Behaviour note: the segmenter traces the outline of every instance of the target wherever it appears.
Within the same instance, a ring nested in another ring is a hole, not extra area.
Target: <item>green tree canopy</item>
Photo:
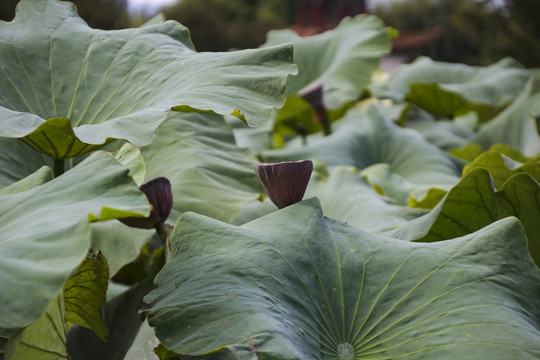
[[[125,28],[130,26],[130,19],[126,7],[127,1],[123,0],[69,0],[76,5],[78,13],[82,19],[86,21],[90,27],[107,30]],[[10,21],[14,18],[15,9],[20,0],[2,0],[0,3],[0,20]]]
[[[163,10],[167,19],[177,20],[191,30],[192,39],[198,51],[225,51],[231,48],[255,48],[265,41],[266,32],[272,29],[281,28],[292,24],[296,2],[288,0],[210,0],[203,1],[192,0],[183,0]]]
[[[540,66],[540,24],[537,20],[535,14],[540,14],[540,2],[525,0],[507,0],[503,2],[491,0],[407,0],[394,3],[390,6],[378,6],[373,11],[389,25],[403,31],[430,29],[441,25],[444,29],[444,34],[440,40],[431,47],[419,50],[424,54],[441,61],[462,62],[474,65],[487,65],[497,61],[506,56],[514,57],[524,65],[528,67],[535,67]]]

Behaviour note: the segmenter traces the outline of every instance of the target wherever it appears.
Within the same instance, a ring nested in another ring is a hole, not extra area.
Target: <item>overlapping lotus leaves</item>
[[[75,268],[85,256],[90,245],[90,228],[89,221],[98,221],[130,216],[146,216],[150,209],[146,199],[128,174],[128,170],[117,162],[110,154],[100,151],[95,153],[65,174],[44,184],[26,191],[0,196],[0,232],[2,236],[0,243],[0,282],[4,290],[0,292],[0,300],[3,305],[0,311],[0,328],[11,329],[22,328],[37,319],[43,312],[51,300],[58,294],[70,272]]]
[[[502,220],[475,233],[450,241],[422,244],[373,235],[323,217],[317,199],[309,199],[239,227],[233,226],[196,214],[185,214],[179,219],[171,240],[172,256],[156,279],[157,288],[147,296],[149,322],[166,348],[180,354],[199,355],[228,349],[238,359],[370,359],[393,358],[423,359],[506,358],[535,359],[540,356],[539,306],[540,274],[527,249],[527,239],[519,222],[513,218]]]
[[[497,144],[491,147],[489,151],[483,152],[482,148],[476,143],[471,143],[467,146],[452,152],[450,152],[470,159],[471,162],[463,167],[462,178],[475,169],[481,168],[488,170],[496,188],[501,188],[508,179],[517,174],[524,173],[529,175],[538,182],[540,179],[540,165],[538,161],[538,157],[529,158],[523,155],[516,150],[504,144]],[[429,209],[433,209],[443,198],[446,195],[447,191],[435,188],[431,188],[423,199],[417,199],[412,196],[409,200],[409,206]],[[506,153],[524,162],[516,161],[504,154]]]
[[[375,190],[357,169],[348,167],[337,167],[327,178],[316,173],[312,177],[305,197],[317,196],[320,200],[324,215],[333,219],[341,221],[360,229],[374,233],[384,233],[401,226],[411,220],[424,215],[427,211],[398,205],[395,201],[379,194]]]
[[[473,67],[462,64],[453,64],[433,61],[425,57],[420,57],[412,63],[398,68],[389,81],[387,95],[397,100],[406,100],[434,114],[446,116],[458,116],[475,110],[481,123],[490,119],[517,97],[532,74],[513,59],[507,58],[487,67]]]
[[[449,189],[459,181],[459,172],[455,165],[446,153],[426,141],[414,131],[402,128],[382,117],[375,107],[371,107],[367,113],[360,109],[353,109],[348,112],[345,118],[341,119],[339,127],[329,136],[322,138],[310,138],[306,146],[281,149],[264,152],[265,161],[274,162],[289,160],[312,159],[318,159],[322,161],[331,169],[339,165],[352,166],[364,171],[371,184],[375,185],[384,190],[389,194],[396,191],[397,187],[389,176],[399,177],[405,181],[404,189],[396,199],[403,204],[407,204],[409,192],[418,197],[422,197],[430,187],[438,187],[444,189]],[[381,166],[389,170],[380,175]]]
[[[298,67],[298,75],[287,79],[288,94],[294,94],[311,85],[317,83],[322,84],[324,93],[324,103],[327,108],[334,109],[338,108],[343,104],[357,99],[363,89],[369,84],[373,72],[378,68],[381,57],[390,52],[391,46],[390,38],[383,22],[378,17],[367,15],[360,15],[353,18],[344,18],[336,29],[316,35],[302,38],[292,30],[272,30],[267,35],[267,43],[263,46],[270,46],[290,42],[294,42],[294,60]]]
[[[522,91],[512,104],[490,122],[481,126],[476,135],[472,140],[487,149],[496,144],[505,144],[511,146],[527,156],[536,156],[540,151],[540,138],[535,117],[540,117],[540,76],[535,76],[528,81],[523,87]]]
[[[42,360],[57,360],[68,359],[66,343],[66,331],[65,308],[64,295],[61,293],[53,299],[43,314],[34,322],[27,327],[12,336],[7,344],[7,348],[5,352],[5,359],[14,360],[39,359]],[[0,358],[3,358],[0,351]]]
[[[126,143],[114,153],[116,159],[123,165],[129,169],[129,176],[131,176],[137,185],[141,186],[144,180],[146,173],[146,167],[142,156],[139,149],[135,147],[128,143]]]
[[[228,222],[234,218],[243,204],[256,199],[264,192],[253,170],[257,162],[248,150],[237,147],[231,128],[220,115],[195,113],[191,114],[172,113],[159,129],[155,141],[150,145],[140,149],[146,164],[146,180],[161,176],[168,178],[171,182],[173,194],[173,208],[169,217],[171,223],[174,223],[182,212],[193,211]]]
[[[19,181],[8,186],[4,188],[0,189],[0,195],[4,195],[24,191],[30,189],[34,187],[45,183],[53,179],[54,175],[52,169],[44,165],[35,172]]]
[[[472,142],[467,142],[466,144],[460,147],[453,148],[448,150],[449,153],[467,162],[471,162],[484,152],[484,149],[479,144]]]
[[[88,257],[84,259],[76,271],[66,282],[64,288],[51,303],[40,318],[13,336],[9,341],[6,359],[16,360],[39,359],[49,360],[68,359],[67,350],[66,332],[74,324],[82,325],[93,330],[104,341],[108,331],[100,315],[100,310],[104,303],[109,279],[107,261],[100,252],[96,254],[90,253]],[[2,359],[2,352],[0,348],[0,359]]]
[[[18,139],[0,137],[0,188],[4,188],[21,180],[35,173],[45,166],[49,168],[52,173],[53,161],[49,156],[35,151]]]
[[[432,144],[446,151],[467,146],[475,138],[475,131],[478,125],[475,117],[469,114],[451,119],[436,118],[428,113],[413,108],[409,113],[404,126],[419,133],[425,139]]]
[[[392,236],[404,239],[422,242],[434,242],[467,235],[503,218],[511,216],[518,218],[524,227],[528,240],[528,247],[535,262],[540,266],[540,224],[537,220],[540,216],[540,184],[527,174],[523,173],[515,175],[506,181],[500,189],[496,189],[492,178],[487,170],[479,168],[473,170],[461,180],[433,210],[424,216],[410,222],[396,231]]]
[[[521,173],[525,173],[529,175],[538,182],[540,182],[540,165],[538,157],[532,158],[524,163],[515,161],[503,154],[493,150],[491,150],[481,154],[473,161],[464,167],[463,172],[463,176],[478,168],[483,168],[489,171],[496,188],[501,188],[506,181],[514,175]]]
[[[85,360],[108,359],[126,359],[125,355],[128,351],[143,321],[140,316],[139,311],[143,296],[150,292],[153,288],[153,280],[156,269],[152,269],[153,274],[124,291],[108,301],[101,310],[107,327],[109,331],[106,343],[102,341],[90,330],[81,326],[75,325],[68,331],[67,335],[68,351],[71,359]],[[147,342],[144,346],[152,348],[151,342]],[[140,354],[137,360],[144,359],[143,355]]]
[[[204,111],[235,115],[254,125],[262,123],[270,117],[273,108],[282,105],[286,95],[285,85],[287,74],[295,73],[296,68],[292,61],[292,48],[290,44],[270,48],[223,53],[196,53],[186,28],[173,21],[146,25],[140,28],[115,31],[90,29],[77,14],[72,4],[53,0],[23,0],[18,7],[15,19],[11,22],[0,23],[0,31],[2,35],[0,67],[0,137],[22,138],[28,145],[55,158],[68,158],[89,152],[113,139],[125,139],[137,146],[150,143],[156,130],[171,108],[181,111]]]

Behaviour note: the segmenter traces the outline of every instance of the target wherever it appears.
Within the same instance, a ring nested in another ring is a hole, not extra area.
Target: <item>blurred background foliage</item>
[[[72,0],[71,2],[75,4],[80,15],[91,27],[108,30],[126,28],[132,26],[132,19],[128,13],[127,8],[127,0]],[[15,14],[15,8],[20,0],[0,0],[0,20],[8,21],[12,20]]]
[[[403,32],[442,29],[442,34],[433,44],[416,48],[408,53],[409,59],[423,54],[440,61],[459,62],[471,65],[488,65],[506,56],[512,56],[527,67],[540,67],[540,0],[404,0],[388,1],[373,0],[367,3],[369,11],[383,19],[386,24]],[[265,41],[265,35],[268,30],[292,26],[295,21],[297,0],[182,0],[162,10],[166,18],[179,21],[190,29],[193,41],[198,51],[224,51],[235,49],[257,47]],[[127,0],[74,0],[80,14],[92,27],[104,29],[116,29],[140,25],[153,14],[129,14],[127,10]],[[17,0],[0,0],[0,19],[9,21],[13,18]]]
[[[162,9],[166,18],[176,20],[188,27],[193,41],[198,51],[223,51],[236,48],[254,48],[265,42],[265,35],[269,30],[287,27],[293,23],[296,5],[295,1],[287,0],[182,0],[175,5]]]
[[[540,0],[507,0],[503,1],[483,0],[407,0],[394,2],[390,5],[378,5],[371,12],[382,18],[385,23],[402,31],[424,30],[439,27],[443,29],[443,34],[437,42],[427,48],[420,49],[416,55],[427,55],[436,60],[452,62],[459,62],[471,65],[487,65],[495,62],[505,56],[512,56],[527,67],[540,67],[540,22],[538,18],[540,14]]]

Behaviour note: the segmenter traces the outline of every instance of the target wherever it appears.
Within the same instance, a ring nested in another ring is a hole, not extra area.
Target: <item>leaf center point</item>
[[[337,350],[339,360],[350,360],[354,359],[354,355],[355,355],[353,346],[351,344],[347,343],[342,343],[338,345]]]

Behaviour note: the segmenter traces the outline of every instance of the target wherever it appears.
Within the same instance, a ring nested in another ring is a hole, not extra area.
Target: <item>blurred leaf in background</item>
[[[127,9],[127,0],[70,0],[76,5],[79,15],[88,23],[89,27],[107,30],[125,28],[130,26],[130,18]],[[0,20],[10,21],[14,18],[16,6],[20,0],[0,0]]]

